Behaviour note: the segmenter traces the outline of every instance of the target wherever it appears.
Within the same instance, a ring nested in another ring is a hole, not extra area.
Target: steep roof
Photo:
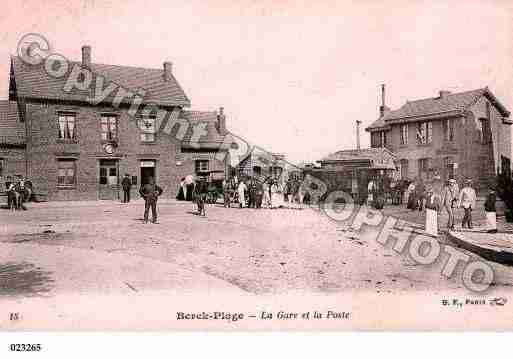
[[[422,118],[435,118],[439,116],[444,116],[452,114],[456,115],[461,113],[477,102],[481,96],[486,96],[498,109],[504,117],[508,117],[510,113],[496,98],[487,87],[479,89],[457,93],[449,93],[441,97],[437,97],[408,101],[402,106],[399,109],[387,112],[383,117],[373,122],[370,126],[366,128],[367,131],[383,127],[391,123],[400,122]]]
[[[179,117],[186,120],[192,125],[188,127],[186,134],[182,140],[182,148],[207,148],[218,149],[224,140],[224,136],[219,132],[217,112],[197,111],[190,111],[182,110]],[[194,131],[194,126],[199,124],[205,124],[205,128],[206,134],[201,134],[196,143],[193,143],[192,138]]]
[[[18,107],[16,102],[4,100],[0,100],[0,145],[21,145],[25,144],[25,125],[20,121],[18,111]]]
[[[357,149],[349,150],[343,150],[335,152],[320,160],[320,162],[345,161],[356,161],[367,160],[375,162],[379,162],[383,157],[386,154],[394,158],[396,157],[391,151],[386,148],[364,148],[366,149],[355,150]]]
[[[18,56],[12,56],[11,61],[11,73],[14,77],[17,97],[56,100],[86,101],[90,91],[94,91],[97,77],[104,76],[103,89],[107,88],[110,82],[114,82],[127,90],[134,92],[141,90],[145,91],[144,98],[145,102],[152,102],[164,106],[189,106],[190,102],[172,73],[168,81],[164,79],[164,70],[136,67],[100,64],[92,63],[90,67],[93,75],[91,90],[80,90],[73,88],[69,93],[63,90],[66,81],[74,66],[82,63],[70,61],[67,75],[58,78],[52,77],[45,71],[44,62],[39,65],[32,65],[24,63]],[[111,103],[118,90],[114,90],[104,102]]]
[[[382,116],[376,120],[369,126],[366,129],[366,131],[369,131],[375,129],[384,129],[388,127],[388,126]]]

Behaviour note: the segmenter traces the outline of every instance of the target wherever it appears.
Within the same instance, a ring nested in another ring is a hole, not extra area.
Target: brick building
[[[61,77],[51,76],[43,63],[39,65],[25,64],[20,57],[11,57],[9,101],[2,101],[0,108],[0,152],[1,176],[21,174],[32,180],[36,193],[41,194],[51,200],[78,200],[119,199],[121,177],[128,173],[133,184],[132,191],[135,196],[140,185],[153,175],[164,190],[163,197],[171,198],[175,197],[180,179],[189,174],[204,175],[214,170],[224,176],[228,168],[229,160],[226,149],[221,145],[226,134],[226,120],[222,108],[217,112],[189,111],[190,102],[172,73],[172,64],[166,61],[162,69],[154,69],[98,64],[91,62],[91,47],[83,46],[81,62],[71,62],[67,74]],[[118,98],[119,93],[113,92],[99,102],[91,101],[92,92],[101,80],[104,89],[111,83],[131,93],[144,93],[144,100],[136,112],[131,112],[135,97]],[[76,65],[92,74],[91,88],[69,87],[68,81]],[[222,151],[225,155],[215,156]]]
[[[394,153],[397,158],[396,164],[401,177],[411,179],[422,177],[428,180],[438,173],[443,179],[453,177],[460,181],[464,178],[473,178],[478,189],[484,189],[496,174],[504,172],[511,174],[510,160],[511,156],[511,126],[512,122],[509,118],[510,113],[493,94],[488,88],[456,93],[441,90],[438,97],[409,101],[397,110],[390,110],[385,104],[385,88],[382,84],[382,101],[379,118],[365,129],[371,134],[371,148],[385,147]]]
[[[19,174],[23,174],[26,172],[25,149],[25,129],[24,124],[19,120],[17,103],[8,101],[0,101],[0,178],[4,178],[8,175]]]

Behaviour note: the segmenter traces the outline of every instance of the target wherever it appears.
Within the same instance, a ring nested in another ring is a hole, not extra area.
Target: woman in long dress
[[[269,185],[267,182],[263,182],[262,184],[263,196],[262,206],[265,207],[270,207],[270,200],[269,189]]]
[[[238,194],[238,199],[240,207],[241,208],[242,208],[246,207],[245,194],[246,189],[247,191],[247,187],[245,183],[241,180],[239,183],[237,190]]]
[[[405,193],[405,197],[408,209],[412,209],[412,210],[416,209],[415,206],[414,194],[416,187],[415,182],[412,181],[409,185],[406,192]]]
[[[284,200],[282,191],[281,191],[279,186],[278,183],[274,182],[271,186],[271,208],[278,208],[284,204]]]

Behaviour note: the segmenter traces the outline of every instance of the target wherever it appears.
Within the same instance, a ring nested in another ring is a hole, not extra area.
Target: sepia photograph
[[[3,3],[0,18],[0,327],[2,333],[45,331],[221,331],[226,332],[269,331],[508,331],[513,329],[513,180],[512,176],[513,78],[513,3],[509,1],[290,1],[212,0],[206,1],[28,0]],[[8,352],[45,350],[40,341],[9,341]]]

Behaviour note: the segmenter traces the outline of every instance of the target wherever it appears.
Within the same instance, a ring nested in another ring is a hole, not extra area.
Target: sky
[[[227,127],[233,133],[267,150],[286,154],[289,162],[316,161],[332,152],[356,147],[356,120],[361,120],[364,128],[377,119],[380,102],[380,84],[386,84],[386,104],[394,110],[409,100],[436,96],[439,90],[464,91],[488,86],[509,110],[513,110],[513,1],[365,1],[353,2],[335,1],[237,0],[137,1],[87,0],[23,0],[4,3],[0,15],[0,98],[7,98],[8,89],[9,55],[16,53],[17,42],[25,33],[38,32],[48,39],[53,50],[71,59],[79,60],[82,44],[92,46],[92,62],[155,68],[162,68],[163,61],[172,61],[175,76],[192,102],[191,109],[211,111],[223,105],[227,118]],[[361,130],[362,147],[369,146],[369,134]]]

